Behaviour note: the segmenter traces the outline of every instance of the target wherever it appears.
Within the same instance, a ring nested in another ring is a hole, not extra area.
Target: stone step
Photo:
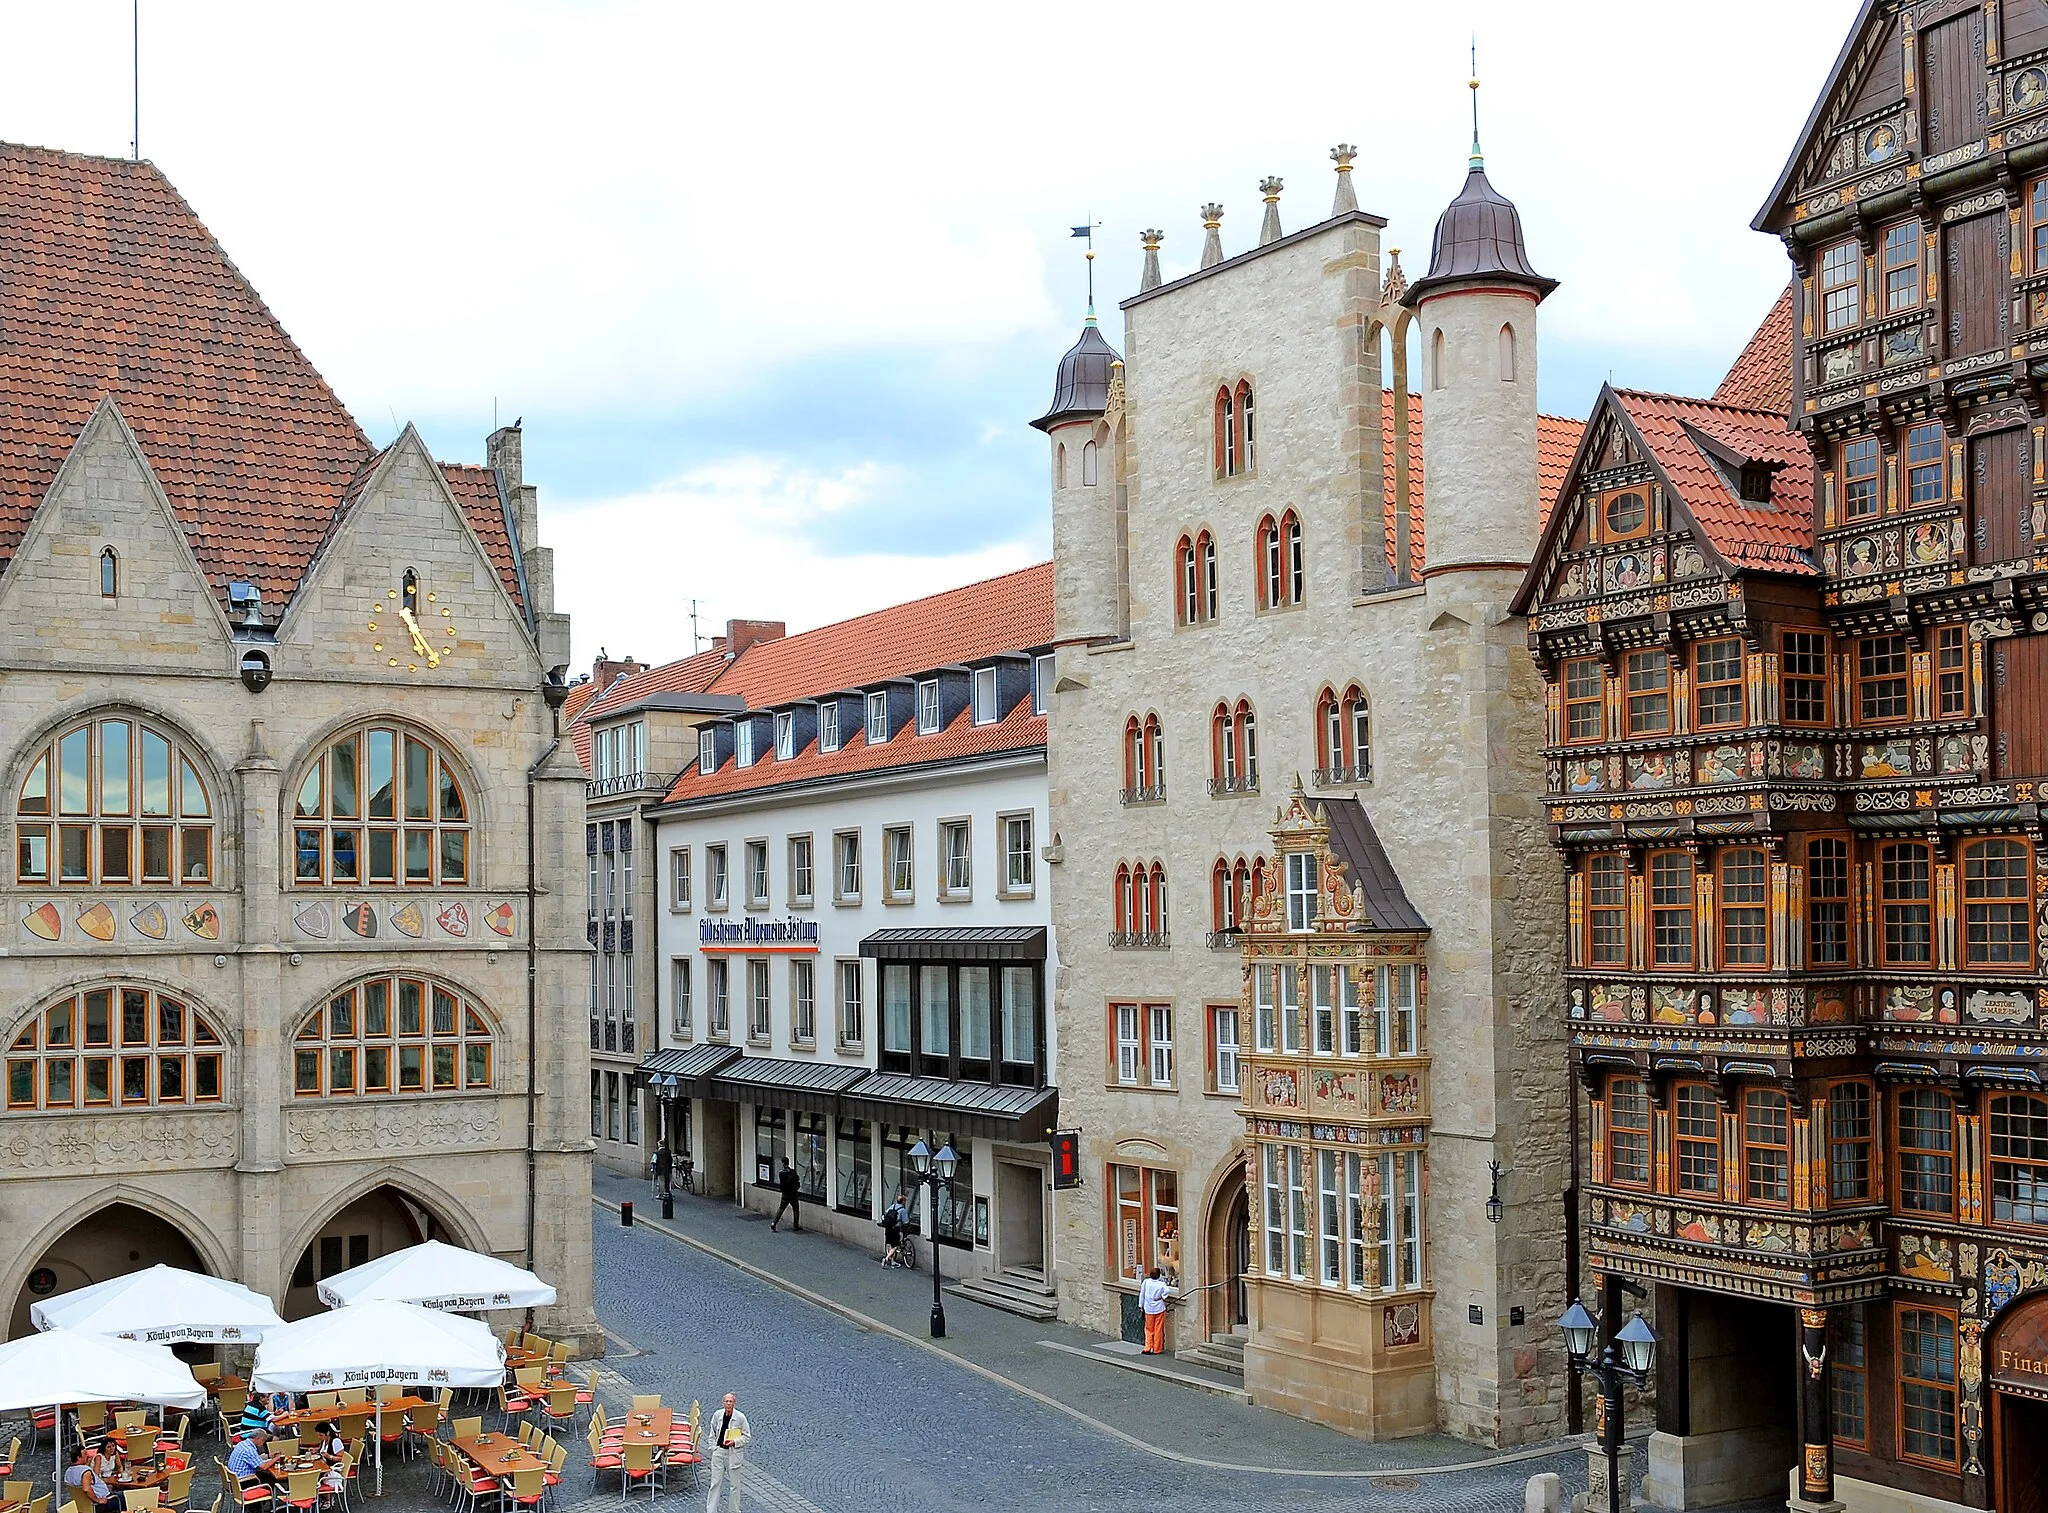
[[[1057,1305],[1052,1296],[1041,1288],[1017,1284],[1002,1275],[977,1277],[949,1285],[946,1289],[951,1294],[1028,1319],[1046,1321],[1057,1318]]]
[[[1176,1358],[1193,1365],[1220,1372],[1242,1379],[1244,1375],[1244,1352],[1245,1336],[1233,1332],[1215,1334],[1207,1342],[1176,1351]]]
[[[1022,1286],[1034,1288],[1048,1293],[1052,1291],[1042,1268],[1024,1265],[1003,1267],[1000,1276]]]

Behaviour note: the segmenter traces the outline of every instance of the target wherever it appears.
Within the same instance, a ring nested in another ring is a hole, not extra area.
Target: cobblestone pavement
[[[749,1414],[755,1434],[748,1487],[762,1507],[841,1513],[924,1513],[928,1510],[1232,1510],[1261,1506],[1338,1510],[1521,1510],[1526,1479],[1539,1470],[1559,1471],[1568,1493],[1585,1487],[1584,1451],[1560,1446],[1533,1458],[1439,1469],[1481,1459],[1474,1446],[1442,1438],[1374,1446],[1250,1405],[1036,1346],[1046,1337],[1088,1343],[1095,1337],[1017,1318],[950,1296],[944,1355],[907,1336],[924,1332],[929,1276],[880,1272],[871,1259],[821,1236],[775,1235],[725,1202],[681,1197],[672,1229],[825,1295],[873,1321],[865,1325],[686,1245],[648,1218],[647,1186],[599,1173],[599,1196],[634,1197],[643,1219],[629,1230],[601,1206],[594,1227],[599,1315],[616,1340],[605,1368],[636,1388],[710,1406],[731,1389]],[[1158,1447],[1150,1452],[1062,1411],[1047,1398]],[[839,1279],[864,1295],[857,1301],[827,1285]],[[1289,1469],[1217,1469],[1218,1462]]]

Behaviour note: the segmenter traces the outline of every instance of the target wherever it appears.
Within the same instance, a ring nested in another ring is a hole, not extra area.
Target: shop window
[[[1955,1211],[1954,1109],[1949,1095],[1934,1089],[1906,1088],[1894,1094],[1897,1165],[1897,1206],[1902,1212],[1952,1218]]]
[[[1990,838],[1962,846],[1964,963],[1969,966],[1988,966],[2020,971],[2032,968],[2032,865],[2029,847],[2022,841]]]
[[[34,754],[16,797],[17,883],[86,886],[196,886],[212,882],[212,817],[209,785],[202,776],[202,757],[180,739],[141,721],[111,717],[92,720],[63,731]]]
[[[211,1022],[177,998],[146,987],[116,984],[83,991],[50,1004],[18,1029],[6,1056],[6,1107],[11,1111],[127,1108],[217,1103],[224,1099],[224,1039]]]
[[[1648,1187],[1650,1180],[1650,1135],[1651,1119],[1648,1086],[1642,1079],[1620,1077],[1611,1081],[1608,1090],[1607,1133],[1609,1183],[1625,1186]]]
[[[755,1181],[757,1185],[774,1187],[783,1162],[790,1155],[789,1136],[789,1111],[757,1105],[754,1110],[755,1150]]]
[[[1900,1458],[1953,1470],[1958,1460],[1956,1369],[1957,1363],[1956,1315],[1945,1310],[1900,1305],[1897,1314],[1897,1391]]]
[[[1182,1261],[1177,1172],[1129,1165],[1110,1165],[1106,1185],[1111,1203],[1109,1268],[1114,1276],[1135,1286],[1155,1264],[1163,1270],[1170,1285],[1178,1286]]]
[[[1673,1123],[1676,1189],[1681,1194],[1715,1196],[1720,1192],[1721,1158],[1719,1103],[1711,1088],[1702,1083],[1682,1083],[1672,1088]]]
[[[1787,1206],[1790,1198],[1789,1106],[1786,1094],[1770,1089],[1749,1089],[1743,1098],[1742,1143],[1744,1167],[1744,1195],[1749,1203],[1777,1207]]]
[[[301,1098],[488,1090],[494,1083],[494,1036],[480,1009],[454,989],[436,981],[399,976],[373,978],[337,993],[301,1021],[293,1038],[293,1092]]]
[[[1993,1222],[2048,1228],[2048,1098],[2014,1093],[1990,1098],[1988,1122]]]
[[[1867,1201],[1874,1196],[1875,1096],[1869,1084],[1850,1082],[1833,1085],[1827,1096],[1829,1198],[1834,1204]]]
[[[867,1120],[839,1118],[836,1125],[834,1147],[834,1206],[841,1212],[872,1218],[876,1213],[872,1189],[873,1167],[872,1126]]]

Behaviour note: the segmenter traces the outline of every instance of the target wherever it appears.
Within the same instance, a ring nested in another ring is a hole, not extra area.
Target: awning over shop
[[[1047,928],[1040,926],[962,926],[897,928],[874,932],[860,943],[861,956],[901,961],[992,962],[1043,962],[1047,956]]]
[[[1058,1097],[1056,1088],[1019,1087],[878,1072],[869,1074],[846,1090],[838,1102],[845,1116],[902,1126],[939,1128],[953,1134],[1030,1143],[1043,1142],[1057,1123]]]
[[[659,1091],[673,1088],[679,1097],[707,1096],[703,1080],[728,1063],[741,1057],[740,1049],[722,1044],[702,1044],[693,1046],[666,1048],[650,1054],[641,1061],[636,1070],[641,1085]]]
[[[836,1115],[839,1111],[839,1095],[867,1074],[862,1067],[818,1062],[742,1056],[721,1067],[708,1081],[704,1095],[743,1103]]]

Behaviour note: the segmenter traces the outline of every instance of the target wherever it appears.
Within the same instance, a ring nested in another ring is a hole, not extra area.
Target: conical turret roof
[[[1078,340],[1062,358],[1057,368],[1054,399],[1048,413],[1029,423],[1043,432],[1073,420],[1099,416],[1106,408],[1113,365],[1121,359],[1108,343],[1091,313]]]

